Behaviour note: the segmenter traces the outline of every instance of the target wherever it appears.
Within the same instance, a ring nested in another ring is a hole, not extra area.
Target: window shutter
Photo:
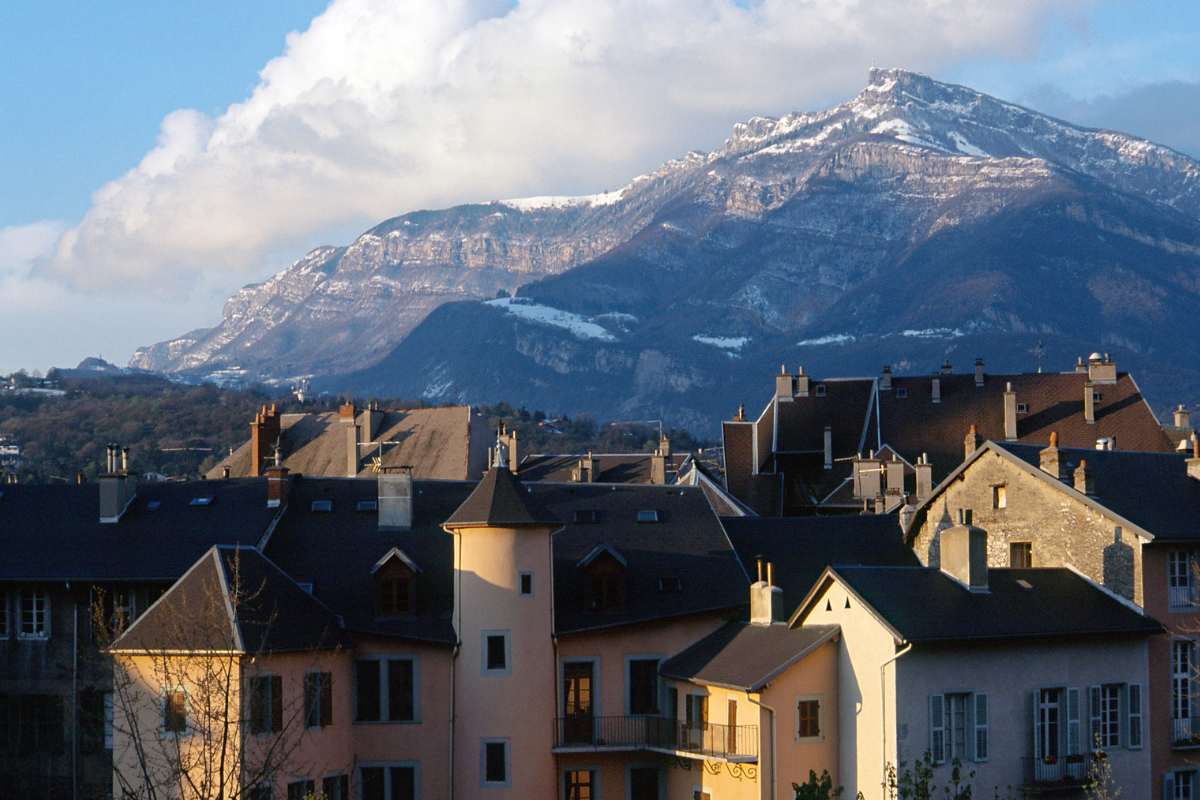
[[[934,763],[943,763],[945,759],[945,725],[944,696],[939,694],[930,695],[929,702],[930,728],[930,739],[929,750]]]
[[[1039,690],[1034,690],[1030,695],[1030,702],[1026,705],[1030,712],[1029,718],[1030,722],[1033,739],[1033,745],[1032,750],[1035,761],[1042,757],[1038,725],[1038,708]]]
[[[1070,688],[1066,689],[1067,705],[1067,755],[1080,755],[1083,751],[1080,735],[1080,697],[1078,688]]]
[[[1166,772],[1163,776],[1163,800],[1174,800],[1174,772]]]
[[[332,673],[321,673],[320,698],[320,725],[324,726],[332,724]]]
[[[1092,748],[1098,746],[1101,728],[1101,690],[1099,686],[1090,686],[1088,690],[1089,692],[1089,710],[1090,718],[1089,741],[1087,747]]]
[[[270,681],[271,713],[271,732],[278,732],[282,730],[282,681],[280,676],[271,676]]]
[[[1129,684],[1126,688],[1127,728],[1126,746],[1131,749],[1140,749],[1142,745],[1142,688],[1140,684]]]
[[[987,694],[974,694],[974,703],[975,753],[975,761],[982,762],[988,760],[989,748],[989,733],[988,698]]]

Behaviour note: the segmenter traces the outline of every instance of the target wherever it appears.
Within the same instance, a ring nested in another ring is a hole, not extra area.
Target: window
[[[930,740],[929,749],[932,759],[935,764],[945,763],[946,757],[945,705],[943,695],[936,694],[929,697]]]
[[[593,770],[570,770],[564,773],[564,800],[592,800],[596,797],[595,790],[595,776]]]
[[[265,675],[250,677],[250,728],[252,734],[262,734],[282,731],[282,684],[280,676]]]
[[[249,795],[249,800],[272,800],[273,793],[272,788],[269,784],[260,784],[251,788]]]
[[[25,589],[19,593],[20,615],[20,626],[19,638],[26,639],[46,639],[49,635],[49,617],[50,602],[47,593],[41,590]]]
[[[1009,546],[1010,560],[1010,568],[1028,569],[1033,567],[1032,560],[1032,546],[1031,542],[1011,542]]]
[[[15,755],[26,756],[36,754],[61,754],[64,750],[64,730],[63,698],[56,695],[36,695],[28,694],[6,695],[0,694],[0,754],[7,750]]]
[[[1060,751],[1061,699],[1062,691],[1058,689],[1042,689],[1037,692],[1036,701],[1035,736],[1035,757],[1045,760],[1058,758]]]
[[[193,498],[189,501],[189,505],[193,507],[206,507],[211,506],[214,500],[214,496],[198,496]]]
[[[483,769],[483,785],[507,785],[509,781],[508,739],[488,739],[483,741],[482,751]]]
[[[308,798],[315,794],[315,782],[312,780],[301,780],[288,783],[287,788],[287,800],[308,800]]]
[[[633,766],[628,770],[628,788],[626,794],[627,800],[660,800],[660,769],[652,766],[643,766],[639,767]]]
[[[628,705],[630,714],[639,715],[655,715],[659,714],[658,659],[629,659],[628,664]]]
[[[1127,725],[1128,737],[1127,746],[1132,749],[1140,749],[1142,745],[1142,719],[1143,715],[1142,706],[1142,687],[1138,684],[1129,684],[1126,689],[1127,701],[1128,727]]]
[[[509,669],[510,653],[508,631],[483,631],[483,673],[507,673]]]
[[[1108,684],[1090,687],[1091,741],[1102,748],[1120,747],[1120,698],[1122,686],[1116,684]]]
[[[1093,392],[1093,400],[1096,404],[1100,402],[1104,399],[1102,393],[1098,392]]]
[[[944,694],[944,701],[947,715],[946,728],[948,749],[946,755],[947,759],[958,759],[963,762],[968,759],[967,746],[969,741],[968,734],[968,722],[967,718],[968,706],[971,695],[962,693]]]
[[[519,575],[519,591],[522,596],[531,596],[533,593],[533,574],[530,572],[521,572]]]
[[[417,783],[415,766],[390,766],[364,766],[359,768],[359,788],[361,800],[415,800]]]
[[[797,705],[797,739],[812,739],[817,738],[821,735],[820,728],[820,704],[818,699],[801,699]]]
[[[167,733],[182,734],[186,732],[187,726],[187,705],[186,694],[181,688],[165,692],[163,702],[163,731]]]
[[[1193,800],[1195,796],[1195,770],[1181,770],[1168,773],[1164,776],[1165,787],[1164,794],[1165,800]]]
[[[658,510],[652,509],[643,509],[637,511],[636,518],[636,522],[641,523],[656,523],[660,521]]]
[[[1023,402],[1018,402],[1016,405],[1016,413],[1021,414],[1028,414],[1028,404]]]
[[[102,702],[103,724],[103,745],[106,750],[113,750],[113,731],[114,718],[113,711],[113,696],[112,692],[104,692]]]
[[[310,672],[305,675],[304,682],[305,712],[305,727],[324,727],[332,724],[332,675],[328,672]]]
[[[625,566],[608,552],[599,555],[584,568],[585,589],[587,593],[587,607],[594,611],[612,611],[624,608]]]
[[[10,635],[9,610],[8,597],[6,592],[0,592],[0,639],[8,639]]]
[[[376,573],[375,578],[377,590],[377,613],[382,616],[404,615],[413,612],[415,605],[415,573],[399,558],[390,558]]]
[[[378,510],[378,504],[377,500],[357,500],[355,506],[355,510],[358,512],[374,512]]]
[[[1003,509],[1007,508],[1007,487],[1003,484],[999,484],[992,487],[992,504],[994,509]]]
[[[333,501],[328,499],[320,499],[311,501],[310,507],[311,513],[328,513],[332,512],[333,506]]]
[[[323,800],[350,800],[349,785],[349,776],[344,775],[327,776],[322,779],[322,788]]]
[[[416,663],[413,658],[368,658],[355,661],[355,722],[415,722],[418,718],[417,712]]]
[[[987,760],[989,752],[989,719],[988,698],[987,694],[974,694],[974,760],[981,762]]]
[[[814,388],[815,396],[820,397],[826,396],[827,392],[825,384],[816,384]]]
[[[1189,551],[1176,550],[1168,552],[1168,603],[1171,608],[1184,608],[1194,605],[1194,601],[1191,588],[1192,584],[1192,555]]]
[[[658,591],[661,593],[678,593],[682,591],[681,579],[676,576],[665,576],[658,579]]]
[[[573,514],[573,521],[578,524],[591,524],[600,521],[600,512],[592,509],[576,509]]]
[[[1183,639],[1172,642],[1172,717],[1175,722],[1174,726],[1175,732],[1174,737],[1176,741],[1189,739],[1193,736],[1191,730],[1192,680],[1193,642]]]
[[[685,698],[685,729],[686,745],[693,748],[703,746],[705,733],[708,729],[708,695],[688,694]]]
[[[895,397],[899,399],[905,399],[909,397],[909,392],[907,388],[904,387],[900,387],[895,390]]]

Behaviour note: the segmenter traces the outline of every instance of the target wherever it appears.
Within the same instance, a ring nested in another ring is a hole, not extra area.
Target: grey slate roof
[[[695,683],[758,692],[778,675],[838,633],[839,627],[835,625],[789,628],[786,624],[756,625],[741,621],[728,623],[666,661],[659,668],[663,676]]]
[[[835,564],[918,566],[919,562],[912,550],[905,544],[895,515],[868,514],[821,517],[766,518],[762,517],[722,517],[722,523],[742,561],[752,573],[755,569],[755,562],[758,557],[774,563],[774,582],[784,590],[784,607],[789,613],[798,605],[826,567]]]
[[[1128,635],[1147,636],[1163,632],[1162,625],[1066,568],[989,569],[988,592],[972,592],[938,569],[919,567],[834,566],[831,570],[907,642],[922,643]],[[820,622],[822,609],[814,608],[807,618]],[[818,592],[814,591],[808,602],[811,606]]]
[[[490,526],[507,527],[557,525],[558,521],[507,468],[489,468],[482,479],[467,498],[444,523],[446,527]]]
[[[139,484],[136,497],[118,523],[100,524],[98,484],[66,485],[17,484],[0,487],[0,580],[81,580],[118,581],[176,580],[213,544],[256,544],[267,530],[279,509],[267,509],[265,482],[260,479],[225,480]],[[189,505],[195,497],[212,497],[211,505]]]
[[[1086,459],[1089,471],[1094,477],[1095,494],[1091,499],[1142,528],[1161,541],[1181,541],[1200,540],[1200,481],[1187,476],[1185,460],[1188,454],[1165,452],[1103,451],[1060,447],[1060,459],[1068,482],[1080,460]],[[1038,469],[1040,446],[996,441],[996,446],[1005,450]]]
[[[240,652],[250,654],[327,649],[343,644],[340,618],[257,550],[249,547],[213,547],[114,643],[114,651],[145,651],[190,649]]]

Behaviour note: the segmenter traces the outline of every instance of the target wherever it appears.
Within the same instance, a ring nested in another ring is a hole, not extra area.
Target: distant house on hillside
[[[878,377],[816,379],[799,370],[794,376],[783,370],[775,376],[775,392],[757,417],[748,417],[742,409],[722,426],[728,492],[764,516],[893,510],[909,501],[922,501],[934,486],[988,439],[1046,445],[1051,431],[1057,431],[1062,446],[1145,451],[1170,451],[1178,442],[1159,423],[1131,374],[1119,372],[1108,354],[1094,353],[1086,362],[1081,358],[1070,373],[986,374],[982,359],[977,359],[973,373],[955,374],[949,361],[934,375],[896,377],[887,365]]]
[[[410,466],[416,478],[460,480],[477,478],[485,470],[491,434],[484,417],[468,406],[409,409],[381,409],[376,403],[361,409],[348,402],[334,412],[279,413],[274,406],[263,406],[250,424],[251,438],[206,473],[210,479],[260,476],[264,468],[274,462],[277,443],[282,464],[292,472],[317,477],[356,477],[374,474],[378,467]]]

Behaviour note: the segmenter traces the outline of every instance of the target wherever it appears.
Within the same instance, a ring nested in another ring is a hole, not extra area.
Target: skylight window
[[[596,523],[599,519],[599,512],[593,509],[575,509],[573,519],[574,523],[587,524]]]
[[[333,501],[328,499],[320,499],[311,501],[310,510],[313,513],[331,513],[333,506]]]
[[[210,495],[208,496],[200,496],[194,497],[190,500],[189,505],[195,507],[204,507],[211,506],[214,501],[214,497]]]
[[[676,576],[665,576],[658,579],[658,591],[662,593],[679,593],[682,589],[681,580]]]
[[[312,595],[314,586],[312,582],[297,582],[298,586],[303,589],[307,593]]]
[[[655,509],[643,509],[637,511],[636,520],[639,523],[656,523],[660,521],[659,512]]]
[[[158,500],[149,500],[146,505],[146,509],[149,511],[157,511],[161,506],[161,502]]]
[[[374,512],[378,510],[378,502],[375,500],[360,500],[356,502],[355,510],[358,512]]]

